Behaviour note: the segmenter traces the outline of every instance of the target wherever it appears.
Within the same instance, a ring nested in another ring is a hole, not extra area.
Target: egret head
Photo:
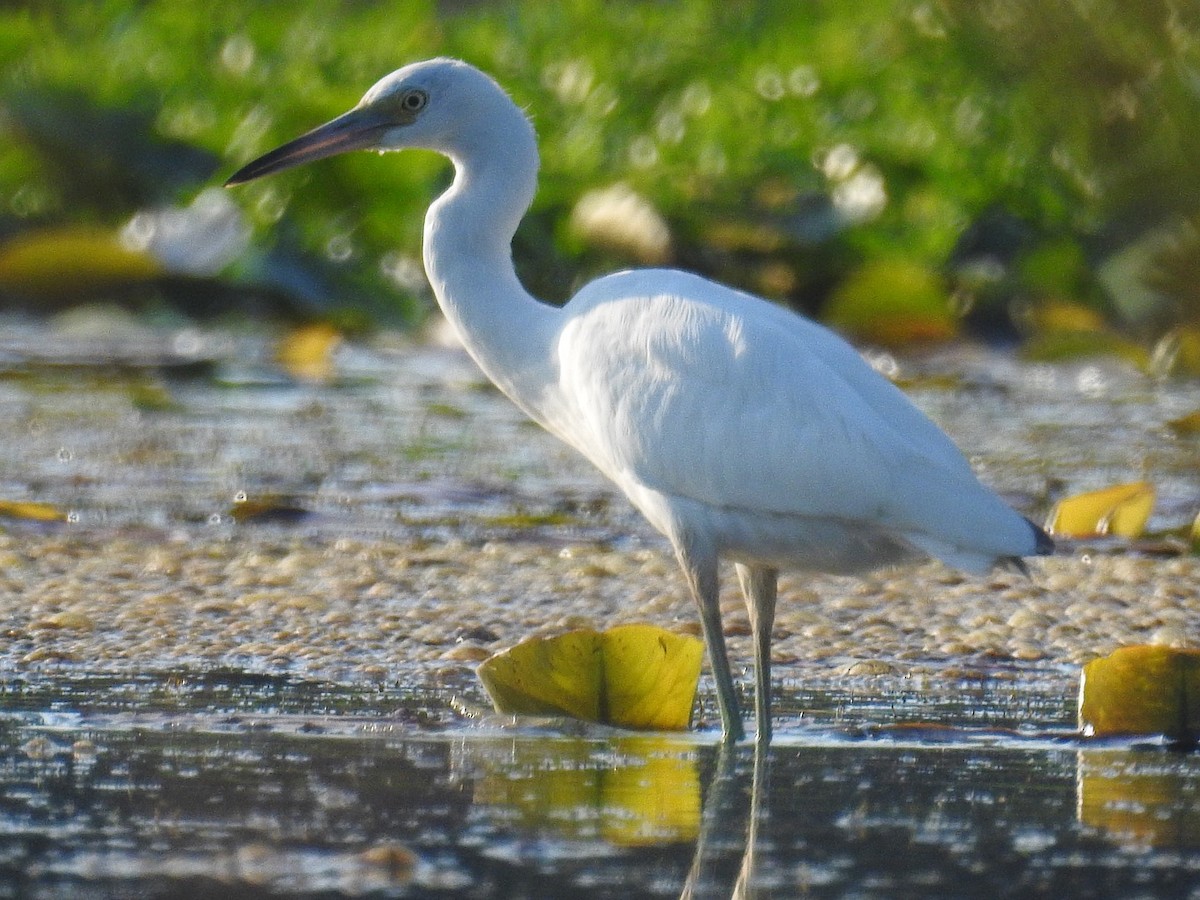
[[[421,148],[439,151],[457,160],[491,148],[502,148],[516,136],[532,138],[532,131],[523,114],[491,78],[467,64],[453,59],[440,58],[412,64],[391,73],[372,86],[355,108],[247,164],[227,180],[226,186],[238,184],[275,172],[351,150],[366,149],[379,151]]]

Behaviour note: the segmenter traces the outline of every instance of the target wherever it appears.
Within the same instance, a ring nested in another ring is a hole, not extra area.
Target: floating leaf
[[[1158,754],[1135,754],[1122,749],[1082,750],[1077,757],[1077,807],[1080,822],[1085,826],[1102,829],[1125,844],[1146,844],[1184,849],[1200,847],[1200,805],[1188,800],[1194,788],[1194,777],[1190,766],[1180,766],[1177,760]]]
[[[579,630],[548,638],[532,638],[494,656],[482,663],[477,671],[484,687],[498,712],[516,715],[565,715],[593,722],[601,720],[602,667],[598,659],[600,651],[599,633],[593,630]]]
[[[0,246],[0,289],[32,296],[59,296],[79,294],[93,294],[99,289],[112,285],[150,280],[163,274],[162,268],[149,254],[127,248],[112,232],[79,225],[20,234]]]
[[[1148,355],[1144,348],[1121,336],[1106,330],[1067,330],[1039,331],[1024,344],[1021,350],[1022,356],[1029,361],[1052,362],[1099,356],[1114,356],[1128,361],[1144,369],[1148,364]]]
[[[1114,356],[1125,359],[1141,367],[1147,365],[1148,355],[1144,348],[1111,330],[1103,316],[1094,308],[1077,303],[1059,300],[1044,303],[1033,308],[1028,315],[1028,321],[1034,332],[1022,347],[1022,355],[1027,359],[1046,362],[1060,361],[1095,356]]]
[[[958,326],[946,288],[936,273],[924,267],[903,260],[881,260],[865,265],[847,278],[832,295],[823,315],[829,324],[862,340],[889,346],[902,346],[910,343],[948,340],[956,335]]]
[[[631,624],[612,628],[602,634],[602,648],[608,717],[609,724],[636,729],[681,730],[689,726],[703,655],[703,643],[692,636],[675,634],[650,625]]]
[[[0,518],[16,519],[37,522],[62,522],[67,520],[67,514],[54,505],[45,503],[24,501],[10,501],[0,500]]]
[[[1168,421],[1167,424],[1176,433],[1181,435],[1188,436],[1200,434],[1200,410],[1196,410],[1188,414]]]
[[[288,525],[297,524],[313,514],[291,498],[271,495],[250,499],[239,493],[229,511],[229,516],[239,524],[281,524]]]
[[[300,381],[317,382],[327,381],[334,374],[333,353],[341,341],[341,334],[332,324],[319,322],[298,327],[286,334],[278,343],[275,354],[276,360],[292,378]]]
[[[128,387],[129,398],[134,408],[143,412],[170,412],[182,409],[182,405],[175,399],[166,385],[160,381],[154,380],[135,380],[130,383]]]
[[[1084,666],[1081,675],[1079,703],[1080,726],[1086,734],[1098,736],[1119,735],[1164,735],[1177,741],[1194,743],[1200,734],[1200,650],[1140,645],[1120,648],[1107,657],[1095,660]]]
[[[1051,533],[1077,537],[1110,534],[1134,539],[1142,534],[1155,501],[1155,490],[1152,484],[1145,482],[1133,482],[1063,498],[1053,509],[1047,521],[1046,528]]]
[[[1108,326],[1103,316],[1094,308],[1077,303],[1056,301],[1046,303],[1031,310],[1030,315],[1031,324],[1039,332],[1046,331],[1050,332],[1103,333],[1108,331]]]
[[[689,725],[704,646],[692,636],[677,635],[650,625],[624,625],[602,633],[591,630],[572,631],[554,638],[532,638],[481,663],[478,673],[498,712],[534,715],[562,715],[634,729],[684,729]]]

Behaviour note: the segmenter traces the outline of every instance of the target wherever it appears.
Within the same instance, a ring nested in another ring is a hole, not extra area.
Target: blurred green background
[[[314,0],[193,5],[162,1],[16,2],[0,8],[0,304],[41,313],[81,302],[121,302],[149,315],[327,318],[344,325],[417,324],[433,308],[419,266],[423,209],[449,181],[448,165],[433,154],[350,155],[227,192],[218,186],[239,164],[352,106],[377,78],[409,61],[441,54],[461,57],[492,73],[533,116],[544,153],[541,190],[515,241],[518,268],[534,293],[560,303],[587,278],[619,266],[662,262],[691,268],[818,315],[864,339],[891,345],[963,334],[1014,342],[1047,356],[1074,349],[1143,354],[1165,337],[1186,344],[1200,323],[1200,3],[1168,0],[861,0],[857,2],[623,2],[381,2]]]

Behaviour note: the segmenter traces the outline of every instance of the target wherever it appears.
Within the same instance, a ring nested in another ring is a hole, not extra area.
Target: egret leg
[[[719,587],[717,557],[715,553],[694,550],[681,542],[676,542],[676,554],[698,609],[704,638],[717,689],[718,704],[722,722],[724,742],[731,743],[744,740],[745,734],[737,700],[723,632],[719,602]]]
[[[755,707],[757,722],[756,740],[761,744],[769,742],[771,735],[771,719],[770,715],[771,699],[770,671],[771,667],[771,641],[776,604],[778,570],[762,566],[750,566],[738,563],[736,567],[741,588],[747,603],[754,644],[756,681]]]

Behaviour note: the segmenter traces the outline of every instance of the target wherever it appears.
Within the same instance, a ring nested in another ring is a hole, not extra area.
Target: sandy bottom
[[[396,542],[281,533],[274,529],[244,528],[218,537],[175,534],[0,533],[0,668],[13,672],[125,673],[226,666],[342,682],[432,682],[469,672],[480,659],[531,636],[642,620],[682,632],[699,633],[697,619],[678,572],[665,549],[613,550],[587,544],[556,546],[523,542]],[[987,578],[967,577],[934,563],[854,578],[784,576],[774,639],[776,677],[826,680],[852,674],[956,671],[964,665],[1015,663],[1035,669],[1073,666],[1132,642],[1183,645],[1200,630],[1200,558],[1163,559],[1079,554],[1034,561],[1032,579],[1000,571]],[[750,660],[748,618],[730,569],[723,587],[725,624],[736,669]]]

